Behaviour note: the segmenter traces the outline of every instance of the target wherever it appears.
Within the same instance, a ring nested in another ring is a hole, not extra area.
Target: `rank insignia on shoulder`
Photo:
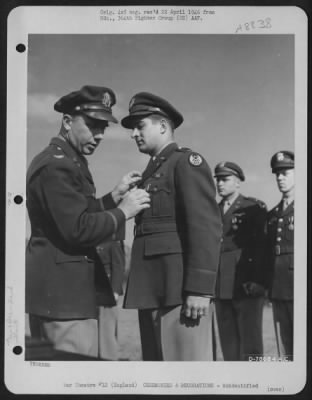
[[[59,154],[59,155],[56,154],[52,156],[55,158],[60,159],[64,158],[64,155],[63,154]]]
[[[176,151],[183,152],[187,152],[191,151],[191,149],[186,147],[181,147],[181,146],[177,148]]]
[[[248,199],[254,202],[260,206],[260,207],[265,208],[266,208],[266,204],[262,201],[256,198],[252,197],[248,197]]]
[[[196,166],[196,167],[200,166],[203,162],[203,160],[201,156],[197,153],[191,153],[188,158],[189,162],[192,166]]]

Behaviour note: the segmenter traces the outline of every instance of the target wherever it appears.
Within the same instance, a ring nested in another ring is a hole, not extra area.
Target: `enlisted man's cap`
[[[99,120],[103,120],[118,123],[117,119],[112,114],[112,107],[116,102],[116,97],[113,91],[106,87],[85,85],[80,90],[72,92],[60,98],[54,105],[54,109],[59,112],[66,114],[79,113],[84,114],[92,118]]]
[[[272,169],[272,173],[276,173],[278,170],[289,169],[293,169],[294,167],[294,152],[290,151],[279,151],[272,156],[270,164]]]
[[[162,98],[153,94],[146,92],[140,92],[133,96],[129,104],[129,115],[122,119],[121,123],[123,127],[129,129],[133,129],[133,123],[139,119],[142,119],[150,115],[155,114],[161,115],[171,120],[175,128],[182,124],[184,119],[180,112],[173,107],[169,102]]]
[[[227,161],[225,162],[221,162],[217,164],[214,171],[215,173],[215,177],[233,175],[237,177],[242,181],[244,181],[245,177],[243,171],[236,163]]]

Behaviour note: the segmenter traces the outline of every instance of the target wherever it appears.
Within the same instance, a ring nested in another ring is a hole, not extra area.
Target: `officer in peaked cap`
[[[294,169],[294,153],[290,151],[281,151],[274,154],[271,159],[270,166],[271,164],[272,173],[276,173],[278,171],[285,170]]]
[[[96,86],[84,86],[79,90],[68,94],[59,99],[54,106],[56,111],[63,113],[61,128],[57,137],[52,138],[51,143],[32,160],[27,173],[27,207],[31,225],[31,237],[28,243],[26,255],[26,310],[30,318],[31,335],[39,339],[43,337],[50,340],[56,349],[73,354],[73,358],[86,357],[110,359],[118,357],[109,347],[111,342],[109,336],[113,330],[105,327],[103,307],[115,305],[114,290],[100,262],[96,248],[100,243],[123,239],[126,220],[133,217],[149,205],[149,195],[142,189],[129,190],[141,177],[140,173],[133,171],[125,175],[113,191],[100,198],[95,198],[95,187],[85,156],[92,155],[102,139],[109,122],[117,122],[112,113],[112,107],[116,102],[115,94],[110,88]]]
[[[216,317],[218,329],[215,329],[215,335],[219,334],[219,340],[224,361],[240,361],[248,360],[255,355],[261,356],[263,352],[262,327],[262,315],[265,289],[267,285],[265,267],[265,238],[266,206],[262,201],[242,195],[240,191],[241,182],[245,180],[245,175],[240,166],[233,162],[226,161],[218,163],[215,168],[215,175],[218,193],[222,199],[219,205],[223,222],[223,238],[221,248],[221,254],[216,286],[215,305]]]
[[[122,119],[121,123],[124,127],[128,129],[132,129],[134,124],[137,120],[141,119],[150,115],[159,115],[168,118],[172,123],[174,129],[178,128],[183,122],[183,117],[180,112],[173,107],[169,102],[162,98],[153,94],[145,92],[140,92],[133,97],[130,102],[129,107],[129,115]]]
[[[107,121],[117,123],[117,119],[112,114],[112,106],[116,104],[116,97],[114,93],[111,89],[105,87],[91,86],[83,86],[80,90],[72,92],[62,97],[55,103],[54,108],[55,110],[64,114],[80,113],[94,119],[102,121]]]
[[[294,153],[290,151],[280,151],[272,156],[270,164],[272,171],[275,175],[278,188],[282,195],[282,199],[268,214],[268,225],[270,272],[270,285],[269,295],[272,302],[273,316],[278,350],[279,356],[287,358],[289,360],[293,360],[293,290],[294,282],[293,278],[294,262],[294,206],[295,184],[294,161]]]
[[[216,274],[218,265],[221,231],[221,220],[215,197],[215,188],[212,175],[207,163],[201,155],[186,148],[180,148],[174,140],[174,129],[181,125],[183,117],[169,102],[153,94],[142,92],[132,98],[129,105],[129,115],[122,119],[122,126],[132,130],[131,137],[135,140],[140,152],[148,154],[151,158],[142,176],[140,186],[151,194],[151,208],[138,215],[135,221],[135,236],[132,249],[131,266],[124,304],[125,308],[138,309],[143,359],[151,361],[173,361],[212,360],[210,321],[210,298],[214,293]]]
[[[232,162],[221,162],[216,166],[215,171],[215,177],[226,176],[230,176],[232,175],[237,177],[242,181],[246,180],[243,171],[240,167],[240,166]]]

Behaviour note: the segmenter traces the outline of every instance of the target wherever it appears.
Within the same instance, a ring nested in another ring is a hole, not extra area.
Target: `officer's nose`
[[[277,180],[281,180],[283,178],[283,174],[279,173],[277,173],[276,176]]]
[[[106,127],[102,127],[100,126],[93,129],[93,136],[96,138],[100,138],[102,139],[104,135]]]
[[[139,130],[137,128],[133,128],[131,135],[131,138],[134,139],[139,136]]]
[[[104,129],[102,129],[98,131],[93,134],[93,136],[94,140],[98,142],[102,140],[104,137]]]

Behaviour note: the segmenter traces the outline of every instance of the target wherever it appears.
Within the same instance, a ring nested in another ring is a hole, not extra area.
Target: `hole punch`
[[[21,204],[23,201],[23,197],[20,195],[16,195],[14,198],[14,202],[17,204]]]
[[[13,349],[13,353],[16,355],[20,355],[23,351],[23,348],[20,346],[15,346]]]
[[[21,53],[25,52],[26,48],[26,46],[24,44],[20,43],[16,46],[16,48],[17,52]]]

